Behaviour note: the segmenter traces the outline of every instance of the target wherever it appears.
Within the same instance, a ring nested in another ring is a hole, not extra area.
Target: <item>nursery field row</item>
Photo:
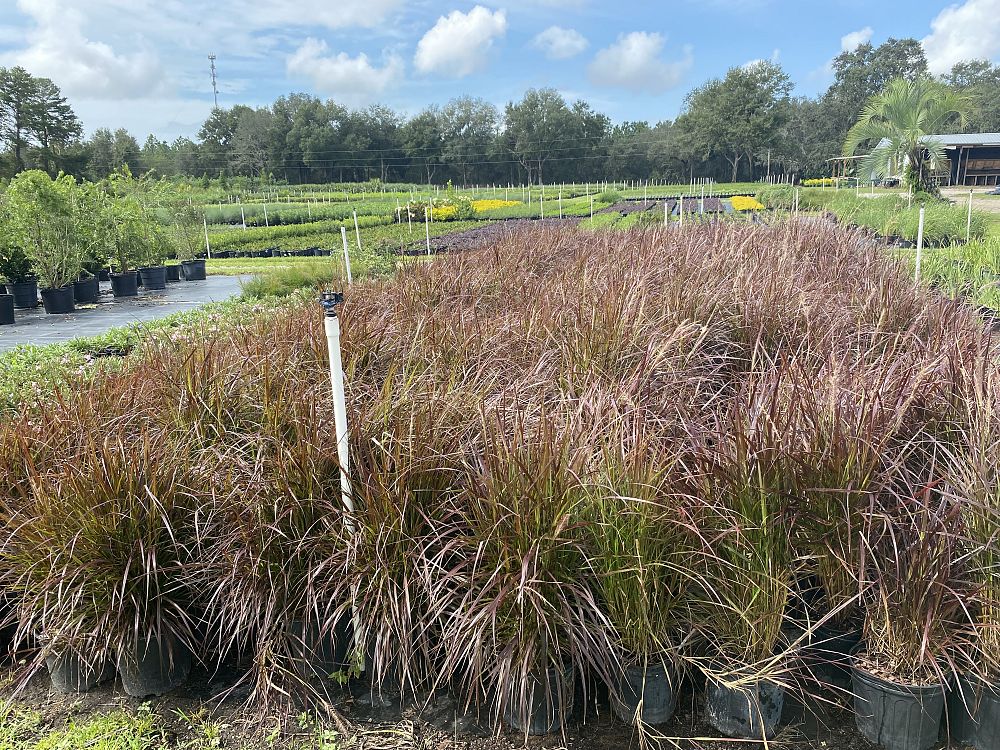
[[[884,708],[909,701],[907,732],[938,738],[949,684],[986,685],[1000,664],[996,525],[1000,520],[1000,376],[981,322],[967,307],[915,285],[908,270],[860,231],[795,218],[770,226],[732,221],[604,233],[535,223],[514,231],[499,223],[487,249],[406,263],[395,276],[354,283],[339,313],[346,388],[351,504],[344,504],[324,324],[316,302],[292,298],[276,310],[243,311],[210,333],[149,337],[130,355],[136,365],[101,372],[0,426],[0,476],[9,487],[0,528],[0,583],[25,669],[50,669],[55,682],[81,662],[87,688],[117,671],[125,691],[138,695],[146,678],[169,690],[186,679],[191,659],[240,665],[256,707],[334,696],[343,680],[418,707],[429,690],[444,684],[495,726],[523,732],[557,731],[570,718],[574,692],[584,691],[576,713],[592,711],[598,683],[619,721],[669,729],[676,688],[683,673],[705,677],[697,698],[714,730],[727,737],[775,738],[784,696],[831,689],[826,668],[850,674],[862,696],[855,719],[862,734],[885,722]],[[962,701],[950,701],[948,721],[962,725]]]

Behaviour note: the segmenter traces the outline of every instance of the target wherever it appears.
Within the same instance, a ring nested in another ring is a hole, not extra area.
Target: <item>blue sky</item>
[[[101,126],[125,126],[142,140],[150,131],[163,138],[194,136],[212,105],[207,53],[217,54],[221,106],[266,104],[281,94],[300,91],[358,106],[380,101],[408,114],[462,94],[474,94],[501,106],[530,87],[552,86],[571,98],[583,98],[615,120],[660,120],[675,117],[688,90],[732,67],[758,59],[778,60],[796,82],[798,94],[814,95],[830,83],[829,61],[841,51],[869,39],[876,44],[891,36],[921,38],[934,70],[943,71],[962,58],[1000,59],[1000,0],[825,0],[714,0],[616,3],[605,0],[480,0],[476,2],[433,2],[421,0],[231,0],[0,0],[0,65],[21,65],[60,84],[89,131]]]

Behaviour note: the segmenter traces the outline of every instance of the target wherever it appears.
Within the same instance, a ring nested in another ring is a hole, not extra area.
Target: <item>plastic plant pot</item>
[[[175,638],[167,636],[159,639],[149,636],[144,641],[140,641],[133,652],[120,654],[118,662],[118,668],[124,691],[130,696],[138,698],[162,695],[180,686],[186,680],[192,665],[192,655],[189,649]]]
[[[184,261],[181,265],[181,273],[185,281],[202,281],[206,279],[206,261],[203,259]]]
[[[14,296],[10,294],[0,294],[0,325],[11,325],[15,323],[15,313]]]
[[[728,686],[709,677],[706,687],[706,719],[709,724],[728,737],[755,740],[770,740],[776,734],[784,703],[784,688],[768,680],[752,680],[737,686]]]
[[[890,750],[927,750],[937,743],[945,701],[945,690],[943,685],[916,686],[902,685],[881,679],[854,665],[852,671],[855,719],[859,731],[870,741]]]
[[[86,664],[75,652],[66,652],[58,655],[50,655],[45,658],[46,666],[49,672],[53,688],[58,692],[65,693],[80,693],[87,692],[114,678],[115,672],[113,664],[106,660],[96,664]]]
[[[294,649],[301,654],[299,672],[306,678],[317,677],[324,680],[329,679],[336,674],[346,672],[349,668],[349,651],[351,644],[350,617],[343,617],[335,625],[332,632],[324,634],[314,625],[299,621],[293,621],[291,625],[291,637]]]
[[[43,305],[46,313],[51,314],[67,314],[75,311],[73,285],[64,286],[66,287],[42,289],[41,294]]]
[[[120,274],[111,274],[111,281],[113,296],[117,298],[138,296],[138,274],[134,271],[128,271]]]
[[[99,299],[100,290],[98,278],[95,275],[90,277],[73,282],[73,286],[74,300],[76,304],[89,304],[96,303]]]
[[[32,279],[16,282],[12,282],[6,285],[10,294],[13,295],[15,307],[21,309],[31,309],[38,306],[39,300],[37,281]]]
[[[177,264],[173,264],[165,266],[166,272],[166,280],[168,283],[180,281],[181,266]]]
[[[972,747],[976,750],[994,750],[1000,741],[1000,685],[987,682],[976,676],[960,676],[949,692],[947,700],[948,722],[950,737],[960,745]]]
[[[671,664],[655,661],[645,665],[639,664],[625,667],[622,673],[612,700],[612,706],[617,716],[623,721],[629,724],[640,722],[647,725],[665,724],[672,718],[676,704],[679,676]]]
[[[167,278],[167,271],[165,266],[157,266],[155,267],[140,268],[139,273],[142,283],[143,288],[147,290],[162,290],[166,288]]]
[[[535,736],[549,734],[559,731],[572,710],[573,702],[575,671],[571,665],[565,665],[561,670],[552,666],[546,670],[541,680],[536,675],[529,678],[523,703],[519,688],[508,686],[508,698],[503,718],[505,724],[511,729],[521,733]]]

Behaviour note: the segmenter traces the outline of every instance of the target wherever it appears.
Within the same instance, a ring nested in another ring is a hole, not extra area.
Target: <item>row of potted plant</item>
[[[196,208],[185,204],[173,210],[174,222],[166,227],[158,221],[155,210],[164,201],[160,186],[147,178],[136,179],[125,168],[104,182],[78,184],[71,176],[61,175],[54,179],[40,170],[26,171],[14,178],[0,198],[0,275],[7,279],[14,307],[29,308],[38,305],[39,289],[47,313],[71,313],[75,304],[97,302],[99,277],[107,268],[115,297],[136,296],[140,278],[145,289],[164,289],[168,277],[176,281],[185,264],[171,270],[163,264],[168,258],[193,259],[201,247],[200,218]],[[192,266],[186,277],[204,277],[204,269]]]

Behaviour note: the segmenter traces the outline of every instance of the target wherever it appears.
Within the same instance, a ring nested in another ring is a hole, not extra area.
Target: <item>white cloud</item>
[[[967,0],[963,3],[952,5],[942,11],[931,23],[931,34],[922,40],[930,71],[936,74],[946,73],[958,62],[976,59],[993,59],[1000,50],[1000,0]]]
[[[437,73],[457,78],[469,75],[482,69],[487,63],[489,53],[496,39],[504,36],[507,28],[506,13],[502,10],[492,11],[478,5],[467,13],[455,11],[446,16],[441,16],[432,28],[425,33],[418,43],[414,61],[416,68],[423,73]]]
[[[51,78],[67,95],[81,97],[105,97],[115,99],[130,99],[164,92],[166,88],[166,75],[155,52],[144,45],[134,52],[120,53],[107,43],[89,40],[83,32],[83,17],[79,10],[61,0],[18,0],[18,7],[33,20],[34,25],[25,35],[27,46],[4,55],[5,60],[24,67],[34,74]]]
[[[327,56],[328,45],[323,41],[310,37],[286,60],[287,73],[310,77],[317,88],[328,93],[366,99],[387,89],[403,75],[403,62],[398,56],[389,56],[382,67],[373,65],[366,54],[362,53],[353,58],[344,52]]]
[[[659,33],[633,32],[619,37],[614,44],[598,52],[588,67],[589,80],[596,86],[617,87],[639,92],[662,93],[677,86],[693,64],[693,52],[690,46],[683,47],[683,57],[675,61],[666,61],[660,58],[664,45],[664,39]]]
[[[588,47],[588,41],[584,36],[574,29],[566,29],[555,25],[546,29],[534,37],[532,44],[538,49],[542,50],[548,58],[558,60],[571,58],[583,52]]]
[[[848,33],[841,38],[841,52],[852,52],[860,46],[871,41],[873,34],[873,29],[869,25],[859,30]]]
[[[336,29],[356,27],[373,28],[390,19],[393,13],[402,7],[402,0],[340,0],[333,2],[326,0],[268,0],[262,3],[258,0],[226,0],[221,3],[224,12],[255,28],[264,29],[276,27],[311,26],[323,26],[330,29]]]
[[[760,64],[767,62],[762,58],[757,58],[747,62],[741,67],[744,69],[748,69]],[[780,60],[781,50],[777,48],[773,50],[773,51],[769,61],[774,64],[779,64]]]

